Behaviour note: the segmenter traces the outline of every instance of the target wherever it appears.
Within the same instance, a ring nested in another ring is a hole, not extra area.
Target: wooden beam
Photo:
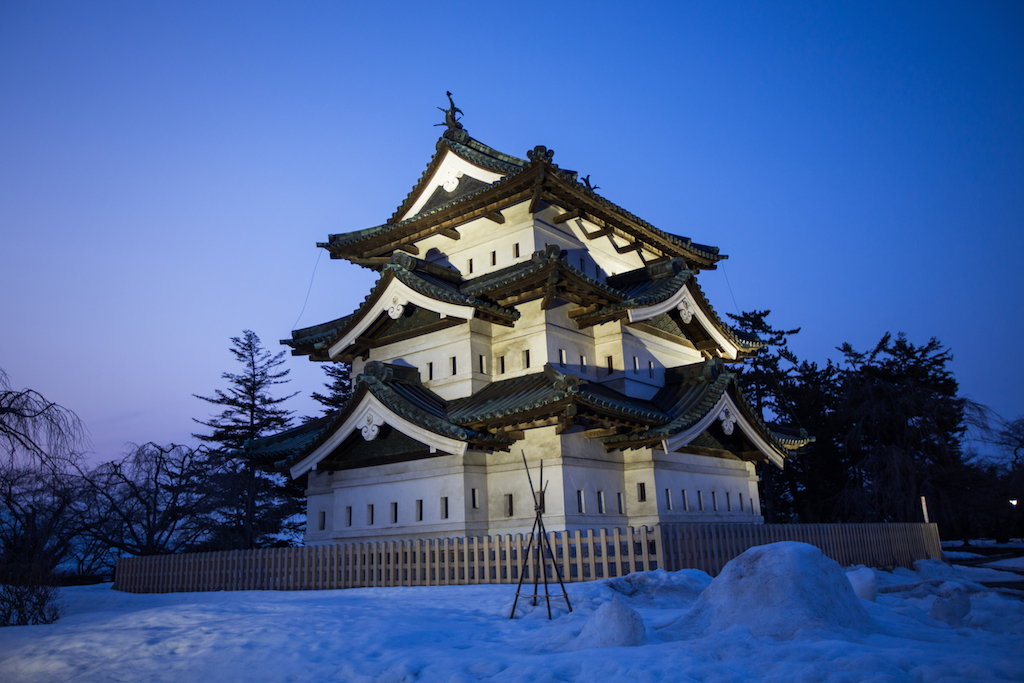
[[[589,240],[597,239],[612,234],[613,228],[606,227],[589,233],[584,230],[585,237]]]
[[[622,247],[615,246],[616,251],[620,254],[626,253],[632,251],[639,251],[643,249],[643,245],[640,241],[636,241]]]
[[[506,219],[500,211],[488,211],[486,210],[482,212],[482,216],[498,224],[504,224]]]
[[[534,184],[531,202],[528,211],[529,214],[534,214],[538,208],[543,190],[543,186],[545,175],[543,168],[542,168],[537,171],[536,179]]]
[[[419,248],[413,244],[409,243],[404,243],[397,246],[396,250],[404,251],[412,255],[417,256],[420,254]]]
[[[694,345],[695,350],[701,351],[705,351],[715,349],[719,347],[719,344],[714,339],[711,339],[696,343]]]
[[[552,271],[547,278],[547,286],[541,304],[541,309],[547,311],[556,295],[556,287],[559,277],[558,271]]]
[[[438,229],[438,233],[451,239],[456,240],[461,239],[461,235],[456,229],[452,228],[442,227]]]
[[[572,210],[554,217],[552,221],[553,224],[560,224],[565,222],[574,218],[580,217],[582,212],[577,208]]]
[[[596,304],[592,304],[592,305],[575,308],[568,311],[566,316],[571,319],[591,313],[597,310],[600,306]]]
[[[568,417],[558,423],[558,425],[556,428],[556,434],[560,435],[566,432],[574,426],[574,417]]]
[[[584,433],[584,437],[589,439],[592,438],[598,438],[612,436],[618,434],[618,429],[614,427],[610,428],[602,428],[586,430]]]

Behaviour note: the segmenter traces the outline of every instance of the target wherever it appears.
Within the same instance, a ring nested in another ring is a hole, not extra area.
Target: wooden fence
[[[727,562],[751,547],[782,541],[798,541],[816,546],[827,556],[844,566],[859,564],[875,567],[912,567],[914,561],[942,557],[937,525],[916,523],[881,523],[873,524],[674,524],[660,525],[664,548],[664,566],[669,572],[685,568],[700,569],[715,577]]]
[[[114,589],[138,593],[232,590],[297,590],[392,586],[452,585],[517,582],[529,539],[519,535],[362,542],[334,545],[119,558]],[[549,534],[554,555],[544,552],[543,569],[549,581],[555,581],[554,564],[567,583],[627,575],[638,570],[697,568],[716,576],[725,563],[751,546],[785,540],[803,541],[817,546],[843,565],[910,566],[914,560],[942,556],[935,524],[797,525],[717,524],[689,524],[607,530],[603,529]],[[523,572],[523,581],[531,581],[538,554],[536,542]]]

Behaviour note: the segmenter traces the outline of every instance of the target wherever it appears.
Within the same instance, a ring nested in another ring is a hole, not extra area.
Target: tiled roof
[[[592,202],[595,209],[621,218],[649,235],[672,245],[679,250],[711,264],[728,257],[719,253],[719,248],[693,242],[690,238],[682,237],[661,230],[598,194],[578,180],[575,172],[561,169],[550,161],[550,155],[538,155],[529,162],[499,152],[469,137],[464,144],[442,137],[433,157],[418,182],[387,223],[366,229],[330,235],[328,241],[318,245],[333,250],[355,245],[366,240],[392,233],[401,233],[402,229],[429,216],[470,201],[480,195],[514,183],[534,182],[533,168],[541,169],[566,191],[586,202]],[[475,191],[461,195],[403,220],[398,219],[410,209],[439,164],[446,148],[466,160],[479,166],[503,174],[502,178]]]
[[[507,308],[475,296],[463,294],[457,284],[432,274],[429,265],[404,253],[395,253],[391,258],[391,262],[384,266],[380,278],[357,310],[352,314],[328,323],[293,331],[292,338],[280,341],[301,353],[311,354],[326,348],[343,336],[359,322],[392,280],[397,279],[413,290],[439,301],[473,307],[494,318],[510,321],[518,320],[520,313],[514,308]]]
[[[515,378],[493,382],[471,396],[451,401],[449,415],[452,421],[462,424],[472,424],[530,412],[567,400],[573,403],[640,422],[657,424],[672,418],[646,401],[630,398],[607,387],[581,379],[574,375],[561,373],[549,364],[540,372]]]

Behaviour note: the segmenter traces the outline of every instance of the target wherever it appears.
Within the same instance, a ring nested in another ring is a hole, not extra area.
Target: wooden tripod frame
[[[543,461],[540,462],[540,483],[541,489],[539,497],[534,488],[524,453],[523,459],[534,502],[535,518],[529,541],[523,557],[519,573],[519,582],[510,617],[514,618],[515,610],[519,599],[526,568],[529,564],[535,538],[537,542],[537,547],[533,557],[534,563],[532,605],[537,606],[539,580],[543,575],[544,591],[544,598],[547,604],[548,618],[552,620],[551,597],[564,599],[570,612],[572,608],[563,582],[556,556],[552,549],[542,518],[546,485],[543,480]],[[549,594],[545,552],[552,560],[552,564],[562,592],[561,596]]]

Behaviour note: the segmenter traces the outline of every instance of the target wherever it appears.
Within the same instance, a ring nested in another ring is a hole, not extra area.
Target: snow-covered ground
[[[436,681],[942,681],[1024,681],[1024,602],[1019,594],[985,589],[954,568],[937,561],[918,563],[915,571],[842,570],[809,545],[785,543],[753,549],[731,563],[715,581],[700,571],[636,573],[622,578],[568,586],[573,612],[557,606],[555,621],[547,621],[545,607],[521,603],[515,620],[508,620],[515,588],[507,585],[364,589],[300,592],[234,592],[144,595],[122,594],[105,585],[65,589],[66,614],[57,625],[0,628],[0,680],[5,681]]]

